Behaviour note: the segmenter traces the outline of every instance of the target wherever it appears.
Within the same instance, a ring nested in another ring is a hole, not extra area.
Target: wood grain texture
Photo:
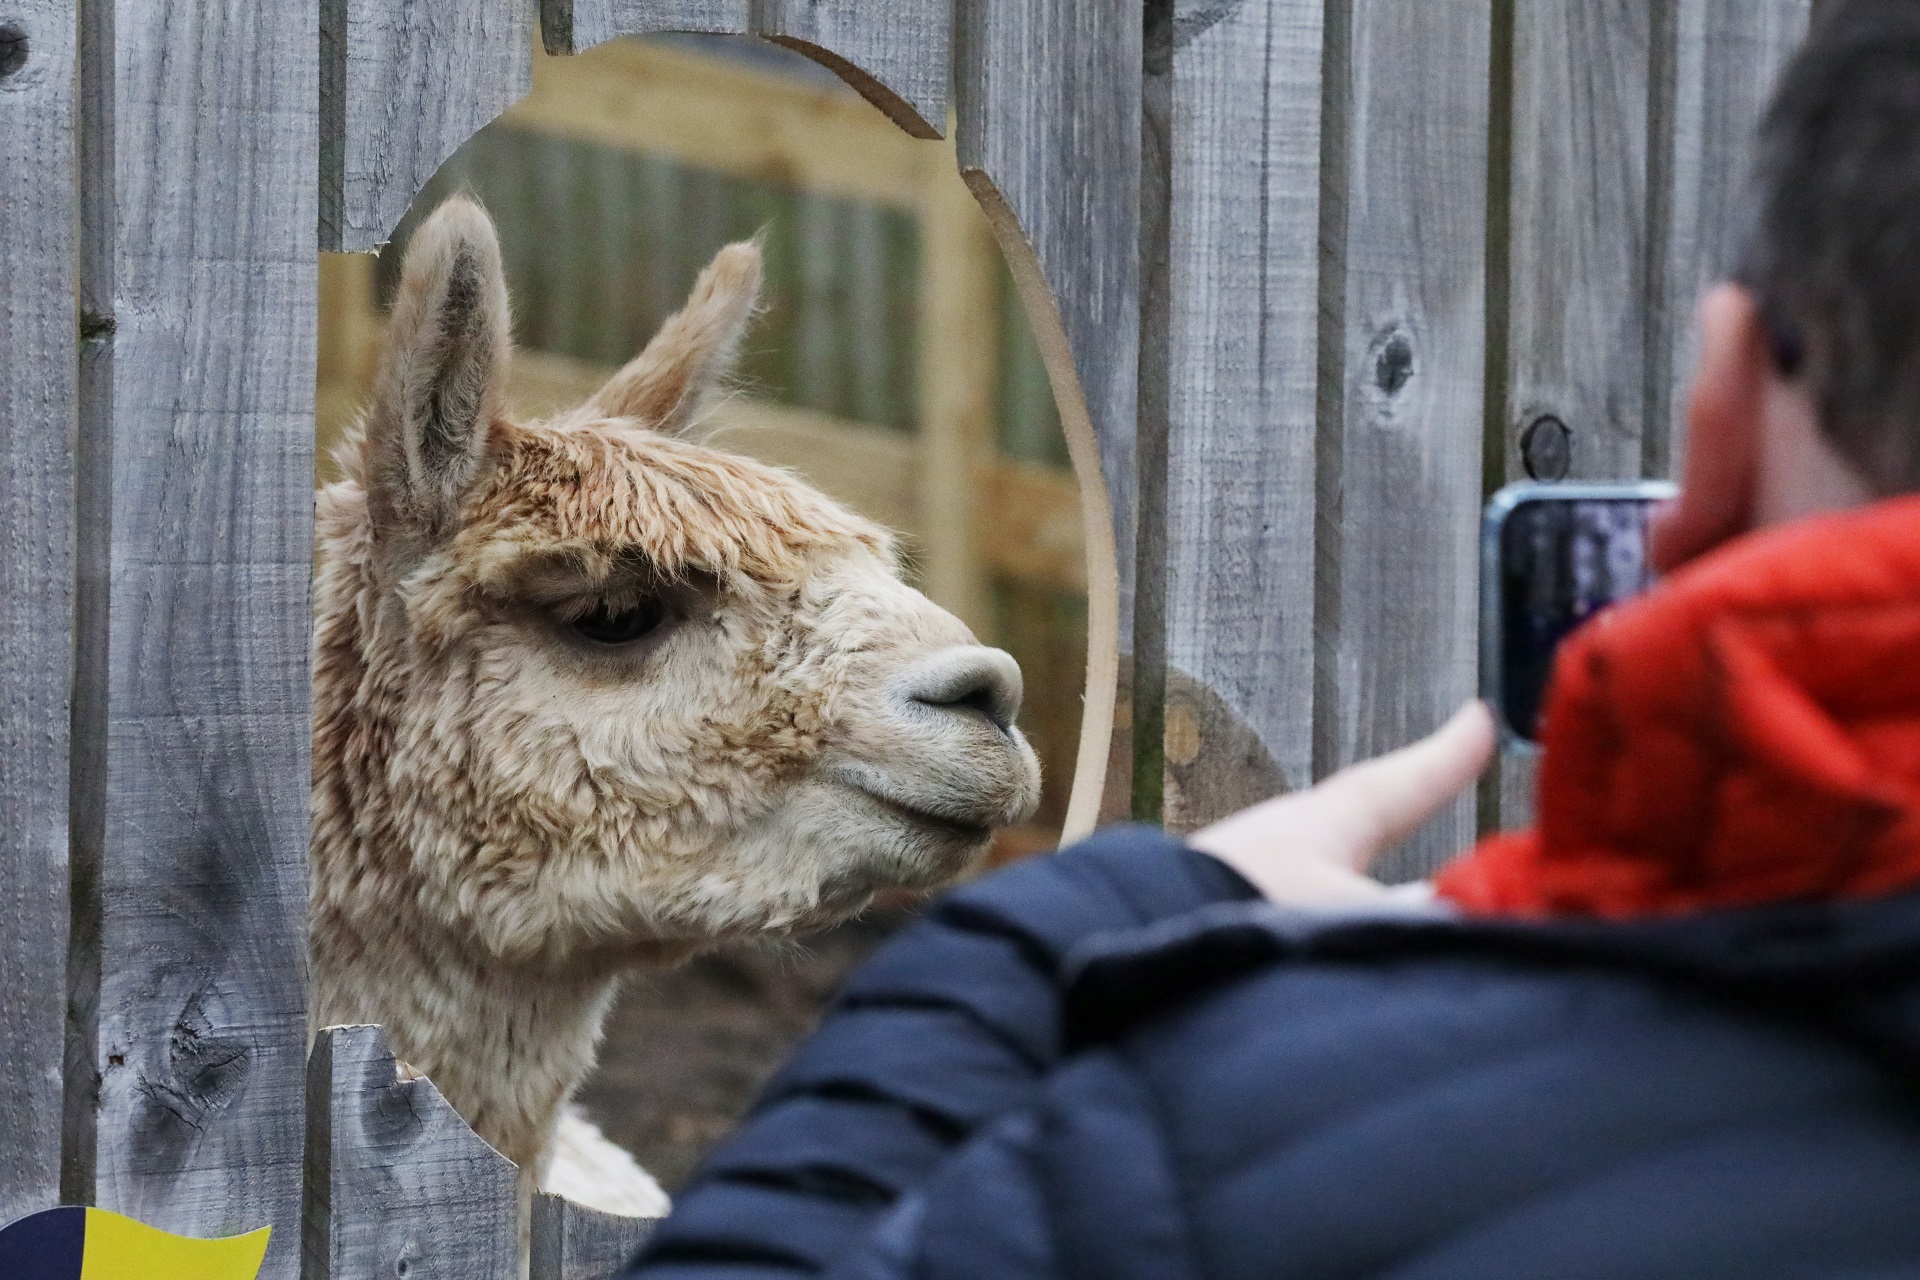
[[[1168,466],[1171,366],[1174,44],[1176,0],[1145,0],[1142,6],[1142,46],[1140,166],[1138,225],[1139,314],[1136,395],[1132,655],[1121,696],[1128,710],[1125,751],[1116,746],[1111,755],[1116,766],[1123,756],[1130,770],[1124,785],[1131,816],[1145,822],[1161,822],[1167,809],[1166,711],[1167,699]]]
[[[1435,728],[1476,690],[1477,619],[1476,537],[1482,479],[1490,15],[1478,0],[1352,0],[1328,7],[1323,118],[1321,404],[1316,515],[1319,534],[1316,605],[1315,774],[1409,743]],[[1468,845],[1475,834],[1471,797],[1445,808],[1380,869],[1394,878],[1421,874]]]
[[[531,1213],[531,1280],[609,1280],[631,1260],[652,1233],[659,1220],[624,1217],[591,1209],[554,1195],[541,1193],[534,1195]]]
[[[1656,28],[1651,7],[1636,0],[1530,0],[1513,6],[1511,117],[1493,127],[1510,129],[1511,184],[1507,217],[1507,362],[1499,429],[1503,479],[1639,479],[1646,453],[1663,448],[1664,417],[1646,413],[1647,363],[1656,326],[1649,277],[1649,112],[1666,59],[1655,51]],[[1524,826],[1533,818],[1534,757],[1509,751],[1501,761],[1497,819],[1503,829]],[[1530,424],[1551,415],[1570,430],[1571,457],[1565,474],[1530,475],[1519,447]]]
[[[1167,586],[1166,822],[1188,830],[1281,790],[1312,782],[1316,358],[1318,334],[1322,4],[1314,0],[1278,0],[1229,6],[1185,0],[1175,9]]]
[[[527,92],[531,84],[533,0],[321,0],[321,248],[332,250],[371,250],[389,237],[420,188],[461,144]]]
[[[1652,436],[1645,469],[1650,476],[1668,476],[1676,470],[1684,449],[1685,399],[1699,348],[1694,309],[1703,289],[1732,270],[1759,125],[1781,69],[1806,35],[1811,11],[1809,0],[1674,0],[1670,116],[1654,151],[1654,187],[1663,204],[1655,210],[1656,333],[1665,339],[1652,344],[1649,411],[1664,417],[1666,428]]]
[[[949,0],[890,0],[883,10],[861,0],[542,0],[541,15],[545,46],[552,53],[580,52],[621,35],[669,32],[758,35],[797,50],[835,72],[909,134],[923,139],[945,136],[951,56],[952,8]]]
[[[952,0],[891,0],[882,14],[867,0],[755,0],[754,29],[763,36],[798,49],[831,68],[910,135],[922,138],[944,137],[947,113],[953,9]]]
[[[540,12],[545,46],[550,53],[578,53],[621,35],[677,31],[719,34],[746,34],[753,30],[754,0],[541,0]]]
[[[76,783],[75,811],[96,814],[100,831],[81,885],[99,925],[98,1023],[75,1034],[95,1046],[99,1102],[74,1140],[93,1202],[178,1233],[211,1237],[273,1226],[263,1277],[282,1280],[297,1273],[306,1018],[304,992],[310,724],[308,657],[316,269],[316,16],[305,6],[192,6],[158,0],[123,0],[88,10],[112,30],[94,33],[98,98],[89,97],[90,148],[105,161],[87,174],[88,226],[103,238],[83,280],[95,332],[112,334],[108,375],[85,391],[83,451],[106,481],[83,489],[80,518],[103,551],[105,636],[80,645],[76,683],[96,691],[74,733],[100,761]]]
[[[1641,467],[1646,342],[1647,168],[1651,15],[1643,0],[1529,0],[1515,6],[1509,295],[1510,352],[1504,448],[1507,480],[1527,479],[1518,448],[1523,428],[1540,416],[1553,415],[1570,427],[1572,447],[1570,479],[1638,479]]]
[[[1089,830],[1100,814],[1128,816],[1126,789],[1107,786],[1120,668],[1131,648],[1134,478],[1139,311],[1138,212],[1142,30],[1137,9],[1123,5],[1063,5],[1042,0],[962,0],[956,28],[955,86],[961,171],[991,219],[1047,366],[1083,494],[1088,549],[1090,655],[1080,754],[1067,824],[1068,839]],[[1113,771],[1125,779],[1131,763]]]
[[[512,1280],[520,1274],[518,1169],[473,1132],[427,1079],[398,1080],[392,1051],[378,1026],[346,1026],[322,1029],[314,1042],[307,1075],[308,1121],[303,1280],[359,1280],[363,1277],[403,1276],[410,1280]]]
[[[62,1066],[68,932],[69,681],[73,651],[74,488],[77,381],[77,150],[74,73],[78,36],[75,5],[47,0],[25,0],[0,11],[0,36],[10,56],[0,79],[0,171],[7,175],[9,194],[0,200],[0,465],[0,690],[0,1091],[9,1115],[0,1148],[0,1223],[57,1204],[60,1188]]]

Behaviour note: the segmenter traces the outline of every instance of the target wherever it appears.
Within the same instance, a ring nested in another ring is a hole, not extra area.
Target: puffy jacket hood
[[[1563,646],[1547,699],[1536,829],[1490,839],[1440,873],[1439,893],[1470,913],[1619,918],[1768,903],[1875,897],[1920,884],[1920,497],[1906,497],[1751,535],[1682,570],[1640,599],[1603,613]]]

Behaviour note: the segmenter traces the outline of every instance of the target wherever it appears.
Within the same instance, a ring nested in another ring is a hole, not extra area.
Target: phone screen
[[[1496,702],[1513,736],[1536,742],[1540,715],[1557,648],[1567,635],[1605,608],[1644,590],[1654,580],[1646,549],[1646,530],[1653,503],[1661,496],[1638,486],[1612,496],[1529,494],[1511,502],[1497,530],[1499,640]]]

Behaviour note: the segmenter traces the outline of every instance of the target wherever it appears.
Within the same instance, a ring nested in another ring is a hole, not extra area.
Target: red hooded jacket
[[[1902,497],[1860,510],[1803,521],[1746,537],[1685,568],[1641,598],[1603,613],[1563,645],[1547,699],[1536,829],[1488,839],[1440,872],[1437,892],[1471,913],[1620,918],[1784,901],[1875,896],[1920,884],[1920,497]]]

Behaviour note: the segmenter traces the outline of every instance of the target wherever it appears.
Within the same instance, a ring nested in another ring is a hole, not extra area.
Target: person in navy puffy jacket
[[[1431,739],[1178,841],[1148,829],[1117,829],[955,891],[860,970],[733,1139],[715,1153],[628,1273],[649,1280],[959,1277],[1391,1277],[1395,1280],[1920,1277],[1920,3],[1841,0],[1828,6],[1772,105],[1740,269],[1702,303],[1703,348],[1688,417],[1686,489],[1653,529],[1663,584],[1578,633],[1561,655],[1548,701],[1538,830],[1492,839],[1446,867],[1430,890],[1381,887],[1363,869],[1478,773],[1492,748],[1487,713],[1471,706]]]

